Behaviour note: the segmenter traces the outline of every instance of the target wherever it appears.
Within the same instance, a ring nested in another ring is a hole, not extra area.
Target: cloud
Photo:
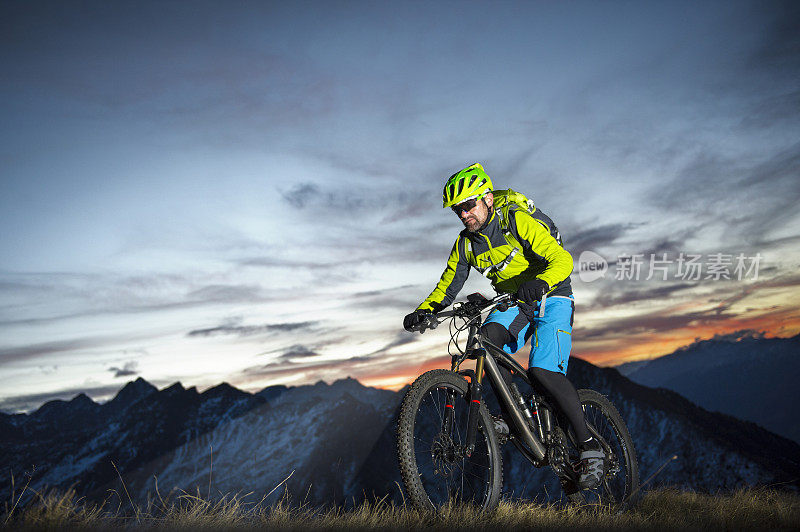
[[[407,355],[395,356],[390,355],[391,349],[417,341],[417,336],[403,331],[383,346],[369,353],[344,359],[330,360],[313,360],[317,355],[316,350],[302,345],[293,345],[271,362],[246,368],[231,378],[234,383],[260,382],[266,379],[292,378],[297,381],[309,382],[337,377],[370,375],[378,371],[400,367],[407,367],[412,364]]]
[[[48,342],[34,344],[18,347],[0,349],[0,361],[4,362],[8,362],[33,358],[43,355],[65,352],[91,347],[95,347],[98,343],[89,338],[80,338],[78,339]]]
[[[604,320],[596,326],[588,328],[580,327],[580,321],[576,319],[576,326],[580,329],[575,338],[588,339],[601,339],[624,338],[631,335],[645,333],[657,333],[700,328],[748,319],[747,315],[734,313],[734,305],[751,296],[757,297],[760,292],[769,289],[797,289],[800,285],[800,274],[791,273],[744,284],[732,282],[717,283],[721,287],[702,297],[715,306],[699,311],[668,313],[662,310],[618,318]],[[686,282],[639,291],[625,291],[617,295],[606,298],[607,304],[600,300],[588,310],[640,301],[666,298],[677,292],[691,290],[694,286]],[[771,309],[763,316],[775,316],[776,320],[790,316],[799,307],[781,307]]]
[[[238,283],[204,283],[203,279],[192,276],[157,272],[147,275],[101,274],[65,272],[31,273],[16,273],[0,272],[0,300],[14,301],[16,297],[25,304],[19,312],[14,313],[12,318],[0,319],[0,326],[11,325],[33,325],[61,320],[133,313],[144,313],[184,309],[231,303],[251,303],[268,302],[280,297],[275,291],[267,292],[258,284]],[[27,315],[28,306],[36,312],[36,316]],[[40,306],[47,309],[43,316]]]
[[[647,333],[656,333],[680,330],[690,326],[705,326],[730,320],[737,316],[716,309],[669,314],[662,311],[641,314],[633,316],[609,320],[595,327],[585,328],[581,327],[575,337],[583,340],[592,340],[610,338],[616,338]]]
[[[371,356],[359,356],[341,360],[336,360],[302,363],[298,362],[290,363],[285,360],[279,360],[262,365],[248,367],[239,372],[240,378],[233,378],[234,382],[256,380],[268,377],[274,378],[281,377],[301,377],[307,380],[317,380],[321,378],[328,378],[332,372],[343,376],[350,375],[352,371],[376,362]]]
[[[574,233],[565,238],[565,245],[574,256],[579,256],[582,251],[589,250],[595,251],[612,244],[632,229],[644,224],[640,223],[613,223],[603,225]]]
[[[677,148],[663,152],[666,158],[658,164],[667,180],[651,187],[645,201],[660,210],[682,213],[696,225],[715,225],[724,229],[724,240],[754,247],[767,247],[775,244],[769,233],[794,217],[800,196],[800,146],[794,134],[800,126],[800,89],[797,84],[800,74],[800,8],[795,1],[770,4],[769,9],[756,9],[750,15],[752,37],[738,41],[740,52],[725,58],[727,67],[714,72],[714,82],[696,87],[698,99],[704,103],[694,121],[700,128],[688,121],[686,131],[667,140]]]
[[[142,339],[134,336],[109,335],[107,336],[85,337],[67,340],[45,342],[15,347],[4,348],[0,349],[0,365],[22,360],[29,360],[49,355],[72,352],[116,345],[133,340]],[[138,335],[152,340],[152,333]]]
[[[209,285],[190,291],[185,297],[195,304],[222,303],[259,302],[264,300],[262,294],[263,290],[260,286],[251,284],[235,284],[231,285]]]
[[[612,292],[613,288],[604,291],[602,297],[598,298],[587,310],[593,310],[600,309],[642,301],[662,300],[667,299],[677,292],[693,289],[698,285],[694,283],[674,283],[668,284],[665,281],[654,288],[634,288],[624,287],[617,293]]]
[[[384,290],[373,290],[354,293],[351,297],[354,301],[354,305],[360,309],[411,309],[416,307],[419,303],[420,297],[424,297],[432,288],[436,280],[432,278],[428,283],[420,284],[408,284],[397,287],[388,288]]]
[[[403,23],[404,16],[379,18],[391,27],[361,23],[387,11],[379,6],[358,17],[316,15],[309,18],[297,8],[269,6],[255,16],[250,7],[226,11],[212,40],[200,38],[209,10],[179,7],[153,19],[152,10],[113,5],[87,15],[70,9],[10,8],[18,14],[0,22],[6,57],[16,57],[9,74],[34,109],[57,116],[61,105],[90,125],[98,118],[114,159],[114,123],[124,123],[126,150],[139,155],[150,146],[189,147],[180,158],[163,161],[182,195],[206,197],[201,174],[244,175],[246,180],[285,184],[277,206],[300,237],[287,251],[270,248],[287,227],[244,227],[254,218],[241,191],[256,190],[225,179],[218,189],[231,202],[223,220],[207,219],[233,231],[208,239],[198,232],[174,232],[192,248],[191,269],[205,273],[183,276],[151,275],[70,280],[53,278],[53,290],[37,288],[35,278],[22,289],[0,284],[4,325],[133,312],[158,316],[163,311],[233,303],[250,320],[265,309],[251,304],[277,300],[263,288],[275,278],[267,268],[286,268],[347,306],[370,310],[381,320],[391,311],[413,308],[435,284],[460,225],[437,204],[443,179],[476,158],[528,194],[541,190],[544,208],[561,227],[574,213],[588,212],[587,202],[603,206],[598,223],[564,232],[567,247],[573,254],[625,245],[629,253],[678,251],[699,229],[727,228],[720,246],[797,243],[769,232],[791,217],[797,203],[798,147],[785,146],[798,119],[797,5],[734,6],[718,26],[714,8],[692,8],[696,16],[658,18],[653,6],[634,10],[637,22],[659,19],[656,35],[640,38],[647,24],[629,24],[617,31],[595,33],[594,14],[550,13],[537,19],[543,26],[585,31],[585,42],[595,43],[585,65],[561,59],[574,56],[576,40],[538,32],[547,50],[527,69],[507,69],[508,50],[526,50],[499,43],[530,44],[527,25],[510,21],[508,9],[492,10],[490,31],[481,46],[465,45],[454,31],[431,40],[428,29]],[[239,337],[297,331],[301,324],[245,325],[244,318],[236,323],[192,322],[182,332],[189,337]],[[604,307],[692,294],[691,284],[650,287],[626,285],[609,292]],[[443,80],[478,58],[497,69],[453,101]],[[0,358],[66,351],[96,344],[86,339],[34,344],[0,352]],[[318,362],[316,345],[294,346],[274,355],[287,362]],[[388,30],[393,38],[379,52],[362,46],[367,32]],[[723,292],[716,312],[724,314],[747,292]],[[390,358],[392,349],[414,340],[399,336],[369,355]],[[31,310],[7,312],[5,295],[14,292]],[[149,258],[154,243],[143,237],[127,249]],[[177,269],[188,263],[184,243],[168,255]],[[256,40],[229,38],[250,34],[252,20],[264,20]],[[192,150],[235,144],[236,152],[205,150],[197,161]],[[224,261],[234,282],[226,283],[216,261]],[[75,134],[74,147],[98,145]],[[370,288],[388,281],[405,286],[383,290]],[[268,176],[259,171],[265,160],[276,161]],[[672,215],[690,228],[675,227],[663,214]],[[698,67],[728,61],[720,71]],[[243,242],[234,228],[257,236]],[[88,51],[91,64],[73,68]],[[427,267],[431,278],[410,279]],[[117,189],[79,186],[77,192]],[[80,132],[75,122],[63,122],[66,130]],[[127,371],[115,359],[109,371]],[[97,51],[96,42],[109,42],[110,49]],[[502,100],[506,105],[486,107],[485,102]],[[417,73],[411,87],[406,81],[410,71]],[[254,167],[261,177],[252,180],[248,171]],[[27,109],[11,100],[9,109]],[[37,106],[37,93],[49,104]],[[469,21],[480,16],[467,8]],[[139,272],[154,263],[136,264]]]
[[[287,203],[296,208],[301,209],[305,208],[308,203],[312,201],[321,194],[319,188],[316,184],[307,182],[296,184],[293,188],[286,192],[282,192],[281,195]]]
[[[290,332],[303,329],[310,330],[317,326],[320,323],[316,321],[307,321],[305,322],[283,323],[249,326],[222,325],[210,328],[193,330],[186,334],[190,337],[195,337],[199,336],[203,337],[225,335],[233,335],[243,337],[276,332]]]
[[[790,273],[784,273],[771,278],[760,280],[754,283],[749,283],[742,286],[735,285],[731,287],[725,287],[712,294],[711,301],[719,303],[716,307],[719,311],[730,309],[735,304],[766,289],[783,288],[793,289],[794,292],[800,285],[800,274]]]
[[[136,375],[139,374],[138,367],[138,362],[134,361],[129,361],[124,364],[122,368],[116,367],[111,367],[106,370],[114,373],[114,377],[117,378]]]
[[[395,347],[405,345],[416,342],[419,338],[418,335],[412,334],[406,331],[397,333],[396,338],[380,348],[366,355],[366,357],[377,357],[386,354]]]
[[[734,241],[740,247],[756,248],[765,246],[770,240],[770,232],[781,227],[796,216],[796,206],[800,199],[800,183],[796,178],[800,173],[800,142],[788,147],[770,152],[765,156],[752,155],[748,158],[709,152],[699,153],[685,164],[669,184],[652,188],[647,200],[654,206],[667,212],[680,213],[691,219],[696,231],[705,227],[721,227],[725,234],[721,245],[728,246]],[[685,231],[684,236],[691,236],[691,228]]]
[[[333,184],[323,187],[315,183],[302,182],[287,191],[281,193],[284,201],[296,209],[302,210],[310,206],[314,207],[315,212],[332,212],[340,215],[345,212],[359,224],[354,229],[363,233],[358,246],[364,246],[363,238],[374,238],[389,228],[384,226],[398,223],[409,224],[423,224],[429,218],[435,217],[441,207],[436,205],[435,200],[439,198],[439,194],[426,195],[421,191],[401,186],[392,186],[392,181],[402,181],[405,177],[401,175],[386,182],[374,181],[369,186],[344,177],[336,177]],[[363,225],[363,215],[380,217],[380,223],[368,226]],[[352,238],[345,238],[341,243],[348,244]]]
[[[293,359],[300,358],[304,359],[319,356],[319,354],[311,349],[303,345],[295,344],[283,352],[277,359],[284,361],[288,361]]]
[[[719,333],[714,335],[711,339],[713,341],[725,341],[734,342],[749,339],[763,339],[765,336],[765,332],[751,329],[743,329],[728,333]]]

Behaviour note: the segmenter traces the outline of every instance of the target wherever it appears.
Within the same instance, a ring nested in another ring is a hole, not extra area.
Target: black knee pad
[[[501,347],[512,339],[508,330],[500,324],[495,322],[491,322],[482,326],[480,331],[483,338],[487,340],[494,345],[498,347]]]
[[[499,323],[492,322],[482,326],[480,331],[483,338],[500,349],[505,344],[511,341],[512,337],[508,330]],[[512,382],[512,376],[510,371],[502,365],[499,365],[500,374],[507,385]]]

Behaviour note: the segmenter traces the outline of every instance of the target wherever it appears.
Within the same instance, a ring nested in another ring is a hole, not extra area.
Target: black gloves
[[[532,280],[527,281],[520,286],[516,294],[516,298],[530,305],[531,305],[540,300],[550,289],[549,285],[543,280],[537,278]]]
[[[403,323],[404,329],[410,332],[414,330],[412,329],[417,326],[424,321],[426,315],[432,314],[431,312],[426,310],[419,310],[419,309],[405,316]]]

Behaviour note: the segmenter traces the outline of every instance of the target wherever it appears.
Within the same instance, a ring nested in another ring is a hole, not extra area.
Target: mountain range
[[[31,489],[74,487],[90,499],[103,499],[127,492],[138,502],[179,490],[213,497],[225,494],[252,492],[256,500],[269,493],[268,502],[288,491],[295,500],[315,504],[351,505],[365,498],[388,496],[392,500],[402,502],[395,451],[395,421],[405,389],[396,392],[367,387],[352,379],[294,387],[274,386],[249,394],[225,383],[202,392],[176,384],[160,390],[140,378],[125,385],[113,399],[100,405],[82,394],[69,401],[50,401],[31,414],[0,414],[0,468],[14,475],[17,488],[29,480]],[[646,487],[668,485],[708,492],[758,484],[780,485],[794,489],[800,488],[800,445],[749,422],[705,410],[670,390],[649,388],[631,381],[612,368],[599,368],[574,357],[570,363],[569,376],[578,387],[591,387],[609,396],[626,421],[634,440],[643,481],[667,464]],[[547,469],[535,470],[508,444],[504,449],[504,491],[510,497],[545,499],[559,493],[556,479]],[[10,489],[1,499],[10,499]]]
[[[728,414],[744,420],[752,421],[778,434],[800,443],[800,411],[795,407],[800,401],[800,335],[788,338],[770,338],[749,334],[738,334],[699,341],[660,358],[627,364],[617,368],[635,382],[651,387],[667,388],[680,394],[703,408]]]

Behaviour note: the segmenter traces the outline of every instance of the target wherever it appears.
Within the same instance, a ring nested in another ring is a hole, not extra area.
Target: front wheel
[[[480,404],[474,452],[467,456],[466,441],[469,408],[468,383],[463,377],[451,371],[440,369],[427,372],[418,377],[406,394],[401,407],[397,430],[399,467],[405,488],[413,505],[420,510],[435,510],[453,503],[472,504],[484,510],[495,508],[499,501],[502,483],[502,460],[492,420],[484,404]]]
[[[633,504],[639,492],[638,464],[633,443],[624,421],[612,403],[603,395],[593,390],[581,389],[578,394],[587,424],[594,437],[600,441],[606,454],[604,467],[605,473],[599,486],[593,489],[574,492],[568,496],[573,503],[606,505],[620,511]],[[574,450],[574,437],[570,431],[570,442]]]

